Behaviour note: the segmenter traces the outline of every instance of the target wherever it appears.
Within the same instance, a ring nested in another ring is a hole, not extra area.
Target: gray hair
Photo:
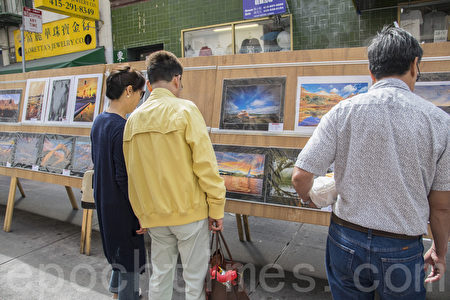
[[[403,29],[390,26],[385,26],[374,38],[368,48],[369,69],[376,79],[380,79],[386,77],[394,75],[404,75],[410,68],[416,57],[418,57],[420,62],[423,54],[423,51],[418,42],[412,35]]]

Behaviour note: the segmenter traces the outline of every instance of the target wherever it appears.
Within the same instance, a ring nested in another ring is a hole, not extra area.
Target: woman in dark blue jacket
[[[106,82],[106,95],[111,101],[106,111],[98,116],[95,120],[91,130],[92,156],[94,167],[94,194],[103,246],[105,255],[113,270],[111,278],[110,290],[119,300],[139,299],[139,274],[144,272],[145,260],[145,250],[143,234],[147,231],[141,228],[128,199],[128,181],[123,153],[123,133],[127,115],[133,111],[144,93],[143,89],[145,80],[141,73],[128,66],[122,66],[112,71]]]

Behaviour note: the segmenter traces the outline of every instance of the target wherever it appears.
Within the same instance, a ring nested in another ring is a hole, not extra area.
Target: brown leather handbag
[[[209,269],[206,278],[205,289],[206,287],[206,296],[207,300],[250,300],[245,290],[244,286],[242,273],[239,273],[243,266],[241,263],[234,262],[229,249],[221,232],[213,232],[211,242],[211,253]],[[225,248],[229,259],[225,259],[223,250]]]

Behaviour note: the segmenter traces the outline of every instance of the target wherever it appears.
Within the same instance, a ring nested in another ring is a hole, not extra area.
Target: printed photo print
[[[250,147],[229,146],[215,145],[215,152],[218,164],[220,175],[224,180],[227,191],[227,197],[236,199],[260,201],[264,201],[264,191],[265,155],[262,150]]]
[[[14,123],[19,121],[19,109],[20,103],[22,96],[22,89],[14,89],[12,90],[0,90],[0,122],[10,122]]]
[[[93,122],[98,110],[97,104],[97,99],[99,98],[101,91],[101,87],[98,85],[99,79],[98,77],[77,78],[77,86],[75,102],[74,106],[73,121],[76,122]]]
[[[45,103],[45,98],[47,94],[48,79],[41,79],[39,80],[28,80],[27,85],[25,112],[23,119],[25,121],[32,121],[34,122],[43,120],[43,111]]]
[[[352,97],[359,94],[367,92],[370,85],[370,77],[366,76],[341,76],[339,77],[299,77],[298,81],[296,121],[296,129],[305,126],[317,126],[323,116],[341,101]]]
[[[271,162],[268,167],[269,168],[267,181],[268,185],[266,202],[268,203],[298,207],[301,206],[298,196],[291,182],[292,175],[297,157],[300,152],[300,149],[282,149],[270,148],[268,150],[270,154],[270,158]]]
[[[37,161],[40,153],[42,149],[42,140],[43,136],[39,134],[23,133],[17,133],[13,167],[18,167],[31,169],[33,165],[37,165]]]
[[[431,102],[449,114],[450,114],[450,81],[440,81],[436,82],[417,82],[415,86],[414,93]]]
[[[69,102],[71,82],[71,78],[65,78],[63,79],[53,79],[50,83],[50,93],[49,98],[50,100],[47,111],[47,116],[46,121],[53,122],[69,122],[68,114]]]
[[[69,169],[71,163],[74,138],[71,136],[49,135],[44,136],[42,151],[40,157],[40,170],[48,172],[61,174],[64,169]]]
[[[1,133],[0,134],[0,166],[5,166],[12,165],[13,161],[13,158],[15,143],[16,138],[14,133],[7,133],[3,132]]]
[[[93,170],[93,164],[91,156],[91,142],[89,137],[76,137],[73,155],[72,166],[72,173],[76,176],[82,177],[87,170]]]
[[[286,77],[272,77],[270,78],[227,79],[223,81],[222,107],[221,114],[220,129],[255,130],[267,131],[270,123],[283,123],[283,115]]]

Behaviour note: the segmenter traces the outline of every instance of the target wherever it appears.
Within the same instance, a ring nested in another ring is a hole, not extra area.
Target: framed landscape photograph
[[[314,127],[318,125],[321,118],[337,104],[341,101],[352,97],[359,94],[367,92],[371,84],[371,80],[370,76],[315,76],[311,77],[298,77],[297,87],[295,131],[305,127]]]
[[[39,79],[28,79],[27,82],[25,97],[22,116],[22,122],[43,122],[44,112],[47,97],[49,80],[48,78],[41,78]]]
[[[99,111],[100,102],[99,100],[101,96],[102,88],[102,84],[103,74],[91,74],[87,75],[79,75],[75,77],[75,81],[76,89],[75,95],[72,99],[71,104],[71,122],[78,124],[84,124],[88,125],[92,123]]]
[[[8,166],[8,167],[12,166],[13,161],[14,149],[16,140],[16,136],[15,133],[0,132],[0,166]]]
[[[49,135],[45,135],[43,139],[43,144],[42,149],[39,160],[40,170],[42,171],[61,174],[64,170],[68,170],[71,165],[73,148],[74,138],[73,136]]]
[[[22,97],[22,89],[9,89],[7,90],[0,90],[0,122],[15,123],[19,122],[19,112],[20,104]]]
[[[450,114],[450,81],[432,81],[428,82],[417,82],[415,86],[414,93],[431,102],[449,114]]]
[[[270,159],[270,163],[268,164],[267,187],[267,192],[266,203],[267,203],[299,207],[300,203],[298,196],[292,184],[291,180],[293,171],[297,157],[300,152],[300,149],[285,149],[269,148],[267,149]]]
[[[65,76],[61,77],[50,78],[48,103],[47,104],[45,122],[58,124],[65,123],[69,123],[69,101],[73,88],[74,76]]]
[[[76,176],[82,177],[87,170],[93,170],[93,164],[91,154],[91,144],[90,137],[80,136],[75,137],[75,143],[74,147],[72,163],[71,169],[72,173]]]
[[[39,155],[42,149],[42,145],[43,135],[39,134],[31,133],[17,133],[16,140],[16,145],[14,154],[13,165],[15,167],[26,168],[31,169],[37,166]]]
[[[269,124],[274,123],[283,123],[286,77],[268,77],[266,78],[226,79],[224,79],[223,84],[221,116],[219,128],[222,129],[253,130],[268,131]]]
[[[266,156],[263,148],[236,146],[214,145],[215,152],[221,177],[224,179],[227,192],[227,198],[263,202],[265,193],[265,178]]]

